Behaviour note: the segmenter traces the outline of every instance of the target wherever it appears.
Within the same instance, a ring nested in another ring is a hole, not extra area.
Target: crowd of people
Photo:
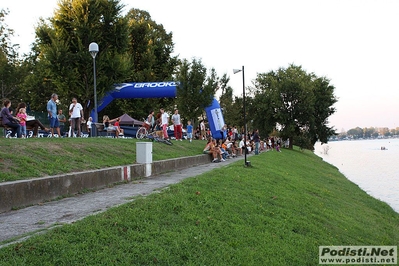
[[[31,129],[33,133],[30,137],[38,137],[39,129],[43,130],[48,133],[52,137],[54,137],[56,133],[59,137],[64,135],[64,126],[67,121],[66,117],[63,113],[62,109],[57,110],[58,100],[58,95],[54,93],[51,97],[46,106],[48,119],[49,128],[45,127],[42,122],[34,117],[27,116],[27,105],[23,102],[19,103],[15,111],[15,113],[11,106],[12,104],[10,100],[6,99],[3,102],[3,106],[0,113],[1,122],[3,127],[5,127],[11,131],[11,136],[15,136],[18,138],[28,138],[27,129]],[[70,129],[68,132],[68,136],[81,136],[81,124],[85,122],[82,105],[78,103],[76,98],[72,98],[72,102],[69,107],[69,115]],[[89,118],[88,125],[93,120]],[[91,124],[87,127],[91,129]],[[75,130],[78,132],[75,134]]]
[[[186,138],[190,143],[194,139],[207,141],[203,152],[213,156],[213,161],[223,161],[229,158],[233,158],[240,155],[253,153],[256,155],[263,151],[274,150],[281,151],[282,139],[277,137],[271,137],[262,140],[259,135],[259,131],[248,132],[245,137],[243,128],[239,131],[237,127],[224,125],[220,131],[221,139],[213,139],[210,128],[206,127],[205,120],[200,121],[197,128],[194,128],[189,119],[186,126]],[[12,131],[11,135],[20,138],[27,137],[27,128],[32,129],[33,133],[32,137],[37,137],[39,129],[44,130],[49,133],[53,138],[55,134],[63,137],[67,119],[62,109],[57,110],[58,96],[55,92],[47,103],[47,110],[50,128],[46,128],[40,121],[34,118],[28,119],[25,103],[19,103],[15,112],[11,107],[11,101],[6,99],[3,104],[0,114],[2,125]],[[158,131],[161,138],[169,139],[168,130],[170,122],[172,122],[175,141],[183,141],[183,123],[178,109],[175,109],[171,119],[168,113],[162,107],[156,116],[152,109],[146,119],[144,125],[149,131]],[[81,127],[84,122],[89,133],[93,123],[91,116],[86,122],[84,118],[83,108],[76,98],[72,98],[71,103],[68,108],[70,128],[67,135],[73,137],[78,137],[82,134]],[[115,138],[125,134],[119,123],[119,118],[111,119],[105,114],[103,120],[104,130],[110,130],[115,131]]]
[[[210,154],[213,158],[212,162],[222,162],[228,159],[245,154],[250,154],[252,153],[256,155],[264,151],[274,151],[281,152],[282,139],[278,137],[269,137],[262,140],[257,129],[249,133],[245,136],[243,132],[239,134],[236,127],[228,127],[226,124],[221,131],[222,139],[218,140],[213,138],[211,132],[205,131],[205,137],[207,138],[207,142],[203,151],[204,154]],[[198,131],[201,132],[198,139],[204,140],[202,133],[202,127],[200,126]]]

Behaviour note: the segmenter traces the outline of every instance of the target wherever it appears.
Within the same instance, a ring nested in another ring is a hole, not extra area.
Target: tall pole
[[[242,66],[242,70],[243,88],[243,109],[244,115],[243,113],[244,125],[244,137],[245,153],[244,151],[245,166],[247,166],[248,165],[247,160],[247,149],[246,145],[247,141],[247,132],[246,115],[246,105],[245,88],[245,79],[244,66]]]
[[[95,110],[94,115],[94,119],[95,123],[98,123],[98,119],[97,104],[97,100],[96,83],[96,68],[95,57],[93,57],[93,75],[94,79],[93,77],[94,83],[94,108]]]
[[[99,51],[99,48],[97,43],[93,42],[89,44],[89,51],[93,58],[93,72],[94,90],[94,123],[98,123],[97,100],[96,83],[96,64],[95,60],[96,56]],[[91,131],[92,133],[93,131],[95,132],[94,136],[97,136],[97,128],[94,126]]]

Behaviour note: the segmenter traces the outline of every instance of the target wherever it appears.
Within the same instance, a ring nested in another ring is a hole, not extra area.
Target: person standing
[[[50,128],[51,136],[54,137],[54,129],[56,129],[59,137],[60,136],[61,136],[60,132],[59,123],[57,115],[57,109],[58,95],[54,93],[51,95],[51,99],[50,99],[47,104],[47,108],[48,116],[50,124]]]
[[[163,108],[160,109],[161,115],[161,122],[163,134],[164,139],[168,139],[167,126],[168,128],[169,122],[169,115],[165,112]]]
[[[64,116],[63,111],[64,110],[60,109],[59,108],[57,117],[59,121],[59,123],[61,136],[63,136],[64,132],[64,130],[66,119],[65,114]]]
[[[76,98],[72,98],[72,103],[70,104],[69,111],[70,116],[71,120],[71,136],[74,137],[75,127],[77,127],[77,135],[75,136],[80,137],[81,135],[81,118],[83,118],[83,108],[81,104],[77,102],[77,100]]]
[[[26,109],[24,108],[20,108],[16,116],[19,118],[19,122],[21,126],[21,134],[23,138],[26,138],[27,136],[26,124],[27,118]]]
[[[192,127],[190,119],[187,123],[187,139],[189,139],[189,142],[192,142],[193,132],[193,125]]]
[[[255,155],[258,155],[259,153],[259,148],[260,142],[259,131],[260,130],[256,129],[253,135],[253,140],[255,144]]]
[[[33,135],[32,137],[34,138],[38,136],[38,132],[39,128],[46,131],[46,132],[50,131],[50,129],[45,127],[38,119],[28,119],[26,122],[26,127],[29,128],[33,128]],[[26,103],[22,102],[20,104],[19,102],[17,109],[17,114],[21,108],[25,108],[28,111]]]
[[[202,120],[200,124],[200,129],[201,135],[200,135],[202,140],[206,140],[206,130],[204,120]]]
[[[182,127],[181,123],[180,114],[178,113],[178,109],[176,109],[174,115],[172,115],[172,120],[174,127],[174,135],[176,139],[176,141],[178,140],[182,141]]]
[[[92,123],[92,117],[89,117],[87,123],[86,123],[88,134],[89,132],[89,136],[91,136],[93,121]]]

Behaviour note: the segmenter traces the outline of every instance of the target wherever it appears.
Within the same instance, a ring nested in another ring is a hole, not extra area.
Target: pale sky
[[[397,79],[399,75],[399,0],[287,0],[271,1],[249,0],[245,1],[229,0],[208,0],[196,1],[170,0],[123,0],[126,12],[131,8],[145,9],[158,24],[163,24],[167,32],[172,32],[175,45],[175,54],[190,60],[194,57],[201,60],[207,68],[215,68],[220,77],[226,72],[230,77],[230,83],[236,95],[242,95],[242,74],[233,75],[232,69],[245,66],[245,85],[250,86],[258,73],[263,73],[293,64],[300,65],[308,72],[313,72],[319,76],[326,76],[336,88],[335,93],[339,100],[336,105],[337,111],[328,121],[339,131],[357,127],[399,127],[398,103],[399,99],[399,87]],[[0,7],[9,9],[10,13],[6,18],[6,23],[20,36],[13,39],[13,43],[19,43],[21,47],[20,52],[28,52],[34,39],[34,27],[40,17],[51,17],[57,5],[57,0],[12,0],[3,2]]]

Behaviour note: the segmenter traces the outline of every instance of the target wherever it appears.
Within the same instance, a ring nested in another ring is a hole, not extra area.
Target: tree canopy
[[[9,14],[7,10],[1,9],[0,12],[0,62],[1,98],[8,98],[12,99],[16,98],[16,93],[20,87],[20,79],[24,74],[22,66],[22,62],[19,57],[18,51],[19,45],[11,43],[11,38],[14,34],[14,30],[8,27],[5,21],[7,15]]]
[[[329,116],[335,112],[335,108],[332,105],[337,101],[334,95],[334,87],[329,84],[329,80],[323,77],[319,78],[313,73],[308,74],[301,66],[290,65],[288,68],[281,68],[276,71],[271,71],[267,73],[259,73],[255,81],[255,93],[251,110],[251,114],[254,118],[254,126],[271,133],[274,128],[279,132],[281,137],[290,139],[290,145],[292,148],[293,140],[299,145],[304,148],[312,148],[315,142],[319,140],[323,142],[327,142],[329,136],[334,135],[334,130],[327,126]]]
[[[130,57],[128,53],[128,25],[126,20],[121,14],[123,6],[116,0],[61,0],[53,17],[46,21],[42,20],[36,29],[38,54],[36,58],[47,70],[47,79],[55,87],[58,94],[65,98],[70,99],[75,96],[82,102],[87,115],[88,111],[87,106],[92,109],[94,102],[93,77],[93,69],[92,58],[88,51],[89,43],[97,42],[100,49],[96,59],[98,98],[111,88],[114,83],[125,81],[129,76],[131,65]]]
[[[183,60],[178,68],[177,80],[181,83],[180,84],[177,89],[177,97],[176,102],[181,114],[184,119],[193,119],[195,120],[203,114],[206,106],[210,105],[218,88],[218,79],[215,69],[211,69],[208,72],[206,68],[202,63],[202,61],[194,58],[190,63],[188,60]]]

